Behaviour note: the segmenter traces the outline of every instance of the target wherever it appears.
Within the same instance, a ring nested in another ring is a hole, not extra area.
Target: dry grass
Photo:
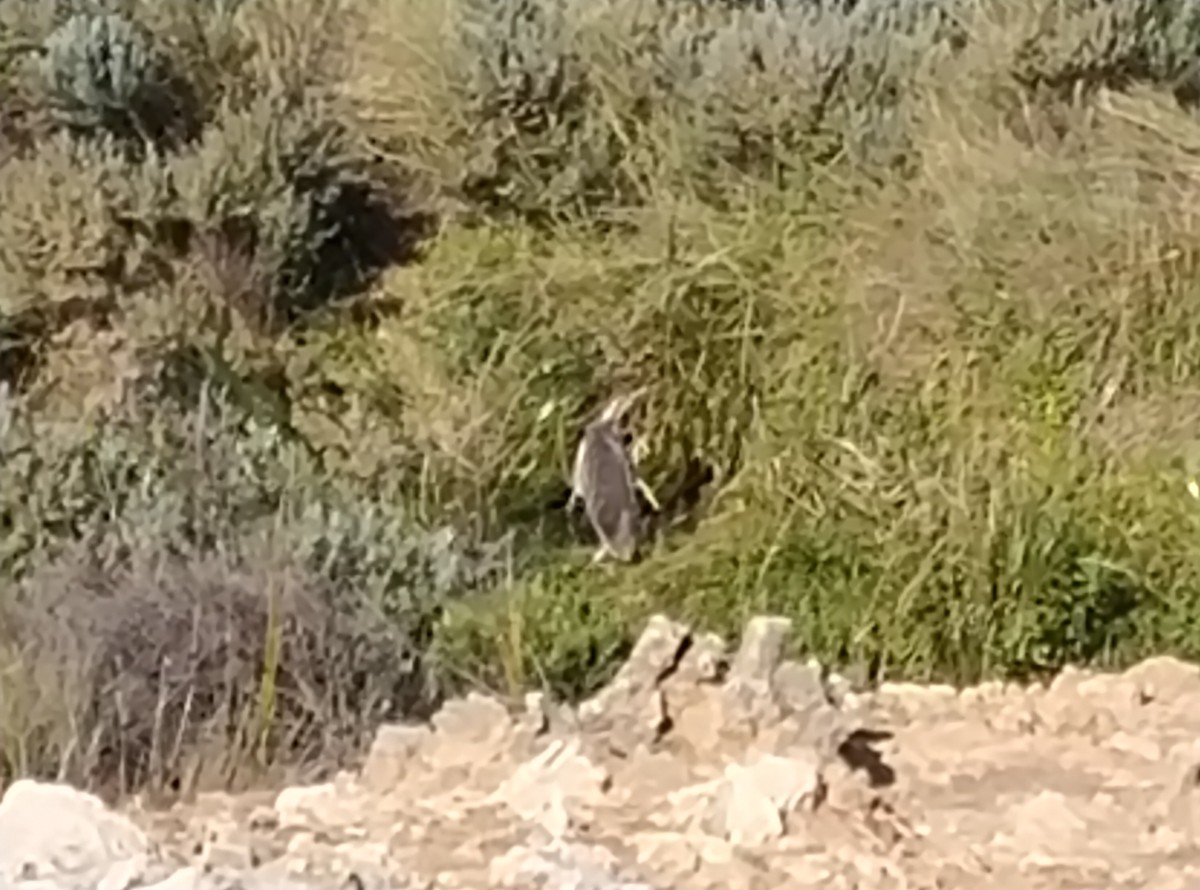
[[[5,611],[4,719],[0,721],[0,757],[8,774],[51,774],[65,780],[95,784],[114,794],[141,787],[187,793],[199,787],[236,786],[264,778],[282,750],[289,762],[320,763],[328,770],[361,748],[364,729],[394,709],[410,710],[426,696],[421,676],[394,663],[406,646],[395,628],[367,614],[305,568],[262,553],[250,565],[218,553],[176,558],[165,554],[136,558],[118,571],[107,572],[84,553],[72,553],[34,575]]]

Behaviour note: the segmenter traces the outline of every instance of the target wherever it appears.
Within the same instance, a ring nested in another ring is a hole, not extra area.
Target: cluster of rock
[[[1200,669],[1169,658],[1151,659],[1119,675],[1066,670],[1047,687],[991,683],[967,689],[891,684],[860,693],[819,667],[781,659],[790,623],[777,617],[751,620],[735,654],[718,638],[654,617],[612,685],[574,709],[530,695],[521,714],[477,693],[448,703],[427,725],[385,725],[360,770],[321,785],[289,788],[273,796],[208,794],[165,811],[108,811],[97,799],[68,787],[23,781],[11,785],[0,804],[0,890],[291,888],[544,888],[556,890],[891,888],[1153,887],[1157,890],[1200,889]]]

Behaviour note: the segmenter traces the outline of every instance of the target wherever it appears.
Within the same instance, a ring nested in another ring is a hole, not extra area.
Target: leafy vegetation
[[[760,611],[791,615],[802,650],[880,678],[1030,677],[1070,662],[1117,664],[1160,650],[1200,658],[1200,508],[1184,485],[1200,464],[1200,318],[1194,310],[1200,260],[1200,121],[1196,114],[1200,6],[1190,0],[775,0],[769,4],[683,0],[249,0],[204,4],[0,0],[0,669],[0,775],[55,774],[124,788],[249,780],[263,769],[353,754],[377,721],[422,711],[462,684],[584,695],[607,677],[647,615],[660,609],[729,636]],[[612,393],[646,387],[635,422],[644,471],[663,505],[643,560],[627,567],[590,567],[590,530],[563,509],[570,458],[582,423]]]

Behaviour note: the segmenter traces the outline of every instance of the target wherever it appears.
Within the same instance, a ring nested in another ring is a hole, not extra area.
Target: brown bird
[[[644,393],[644,388],[626,396],[618,396],[608,403],[597,419],[587,424],[577,449],[574,463],[571,494],[567,505],[569,510],[581,499],[589,521],[600,540],[600,545],[592,560],[597,563],[609,555],[625,563],[635,557],[642,531],[642,517],[637,495],[639,490],[655,510],[660,510],[657,501],[648,485],[638,476],[626,442],[627,434],[623,424],[625,416],[633,402]]]

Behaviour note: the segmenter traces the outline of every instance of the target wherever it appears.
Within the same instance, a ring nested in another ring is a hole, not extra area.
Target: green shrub
[[[634,184],[621,168],[625,152],[618,126],[604,116],[603,99],[589,80],[589,66],[579,42],[581,8],[568,0],[465,0],[454,8],[457,14],[447,48],[451,64],[458,66],[462,127],[459,137],[469,143],[468,168],[460,184],[466,198],[494,211],[514,211],[527,217],[544,219],[630,198]]]
[[[1119,3],[1099,3],[1094,0],[1043,0],[1040,19],[1021,44],[1014,60],[1014,71],[1020,82],[1030,87],[1045,86],[1065,93],[1102,86],[1119,89],[1137,81],[1175,89],[1194,100],[1198,83],[1195,74],[1200,33],[1200,8],[1188,0],[1129,0]]]
[[[662,78],[675,115],[690,125],[688,136],[700,146],[696,175],[716,159],[739,170],[770,177],[799,174],[796,185],[803,187],[814,168],[838,158],[850,158],[857,167],[871,170],[897,163],[908,151],[903,103],[919,67],[936,46],[964,40],[959,17],[968,3],[954,0],[902,1],[851,5],[798,2],[739,8],[720,18],[707,18],[674,28],[650,62],[663,66]]]
[[[734,393],[741,368],[754,368],[750,415],[735,414],[727,453],[739,457],[691,523],[665,530],[642,564],[609,572],[536,565],[503,601],[456,609],[440,630],[440,641],[467,674],[495,685],[545,681],[562,692],[594,690],[652,610],[662,610],[733,637],[755,612],[779,612],[795,619],[797,649],[833,663],[861,665],[870,676],[951,680],[1039,675],[1073,661],[1116,666],[1159,651],[1200,656],[1196,535],[1200,514],[1175,463],[1191,446],[1200,328],[1189,309],[1196,289],[1193,192],[1196,121],[1163,94],[1109,95],[1099,107],[1060,114],[1071,138],[1004,120],[1005,108],[960,103],[952,91],[921,94],[925,107],[914,117],[920,165],[884,190],[840,197],[837,214],[759,195],[739,227],[732,212],[687,210],[674,243],[686,275],[744,283],[755,308],[736,352],[707,341],[704,394]],[[540,268],[538,289],[571,294],[571,311],[553,324],[564,331],[579,321],[601,331],[666,302],[653,237],[638,231],[628,249],[648,290],[616,308],[596,295],[620,290],[618,251],[568,245],[551,261],[522,244],[522,267]],[[656,483],[685,463],[669,446],[705,409],[690,401],[682,412],[649,412],[636,429],[654,443],[646,462]],[[645,352],[680,357],[720,325],[673,328],[660,318],[651,328],[664,336]],[[486,293],[504,295],[509,266],[495,259],[496,273]],[[664,380],[663,392],[688,392],[687,376]]]
[[[498,3],[453,3],[438,33],[444,56],[434,67],[404,37],[367,37],[370,60],[382,41],[410,61],[415,74],[385,97],[374,85],[379,61],[363,63],[363,91],[388,122],[420,122],[424,130],[382,128],[405,154],[451,153],[456,165],[443,171],[451,191],[482,210],[541,222],[575,216],[604,217],[606,209],[657,200],[662,191],[696,192],[721,199],[713,190],[730,189],[728,171],[773,180],[789,174],[802,187],[823,164],[846,158],[868,168],[890,165],[906,156],[904,97],[923,60],[936,47],[964,41],[958,8],[968,1],[863,3],[852,8],[803,2],[723,10],[707,4],[648,5],[616,0],[582,6],[563,0],[514,0]],[[435,144],[425,144],[430,127],[439,130]]]
[[[374,176],[370,163],[357,148],[350,133],[318,100],[306,99],[297,103],[267,92],[244,109],[224,108],[195,147],[173,160],[184,212],[200,234],[215,239],[227,253],[244,257],[251,265],[253,278],[262,283],[258,306],[251,306],[251,317],[268,328],[294,319],[368,283],[380,268],[402,256],[419,224],[401,213],[403,196],[396,196]]]
[[[76,13],[46,38],[41,68],[53,110],[72,132],[89,134],[102,133],[121,140],[149,141],[158,144],[176,142],[194,133],[197,122],[190,89],[172,69],[168,58],[159,51],[150,32],[121,15],[100,13]]]
[[[0,737],[0,773],[65,770],[83,780],[132,782],[177,780],[187,761],[216,744],[220,768],[227,773],[262,755],[267,762],[357,751],[376,722],[429,708],[440,694],[440,668],[426,656],[434,623],[447,600],[486,583],[500,567],[498,548],[476,545],[447,527],[421,527],[393,497],[385,478],[366,486],[324,472],[319,458],[283,429],[259,420],[228,391],[201,387],[197,403],[173,382],[146,378],[104,419],[52,426],[19,404],[2,444],[0,525],[6,529],[0,560],[5,578],[18,580],[0,603],[5,618],[0,648],[9,658]]]
[[[153,156],[140,163],[131,162],[120,147],[107,139],[79,143],[66,134],[58,134],[43,142],[38,150],[0,164],[0,264],[0,328],[11,349],[3,376],[14,380],[46,341],[78,318],[103,321],[113,313],[120,295],[137,291],[160,279],[164,267],[181,246],[169,236],[177,229],[175,194],[163,160]]]

